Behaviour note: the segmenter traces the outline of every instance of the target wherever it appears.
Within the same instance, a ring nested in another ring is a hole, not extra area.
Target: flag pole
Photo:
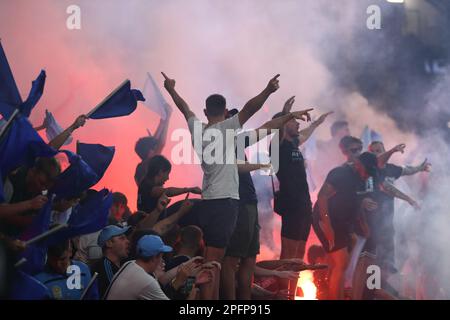
[[[89,290],[92,286],[94,282],[98,276],[98,274],[99,273],[95,272],[90,281],[88,285],[87,285],[80,298],[80,300],[83,300],[85,296]]]
[[[11,126],[13,122],[20,112],[18,108],[16,108],[11,116],[7,121],[6,123],[2,128],[0,132],[0,143],[6,135],[6,134],[8,130]]]
[[[129,79],[126,79],[113,91],[105,98],[95,107],[87,114],[86,115],[88,118],[96,111],[109,99],[121,89],[126,83],[130,81]]]
[[[57,232],[62,229],[66,228],[69,226],[66,224],[60,224],[54,228],[47,231],[33,238],[26,241],[24,245],[28,246],[45,238]]]

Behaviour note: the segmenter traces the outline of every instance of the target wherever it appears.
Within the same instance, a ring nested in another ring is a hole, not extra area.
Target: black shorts
[[[256,203],[248,203],[246,204],[239,204],[239,213],[235,229],[226,250],[226,256],[243,258],[256,257],[260,252],[259,233],[260,227],[258,221],[258,211]]]
[[[306,205],[302,208],[298,208],[294,210],[285,210],[281,216],[282,221],[281,232],[281,236],[288,239],[299,241],[306,241],[309,235],[312,221],[311,220],[311,206]]]
[[[193,210],[180,220],[180,225],[195,225],[201,228],[203,232],[206,245],[211,247],[220,248],[226,248],[228,245],[235,228],[239,209],[239,200],[228,198],[226,199],[202,200],[195,204]]]
[[[352,227],[347,223],[339,221],[331,221],[332,226],[334,233],[335,238],[334,241],[334,247],[330,249],[329,244],[322,229],[319,224],[319,213],[314,211],[312,218],[312,225],[315,232],[322,245],[326,252],[334,252],[344,248],[350,248],[352,244]]]

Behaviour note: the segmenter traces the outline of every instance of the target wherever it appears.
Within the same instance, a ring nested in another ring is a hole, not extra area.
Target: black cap
[[[378,162],[377,156],[375,154],[368,152],[364,152],[358,158],[365,168],[367,172],[370,176],[374,176],[377,174]]]

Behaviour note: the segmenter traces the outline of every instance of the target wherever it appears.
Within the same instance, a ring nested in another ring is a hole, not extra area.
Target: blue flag
[[[16,108],[19,108],[20,112],[26,117],[29,117],[32,109],[37,104],[43,93],[45,83],[46,75],[44,70],[41,71],[36,80],[33,81],[31,89],[28,98],[23,102],[14,79],[12,72],[3,49],[0,42],[0,113],[5,119],[9,119]]]
[[[13,75],[2,46],[0,41],[0,113],[5,119],[9,119],[15,108],[19,107],[22,103],[22,99],[14,79]]]
[[[139,90],[131,89],[131,84],[129,80],[127,80],[108,97],[101,103],[99,107],[95,109],[92,113],[87,116],[92,119],[102,119],[107,118],[118,117],[128,115],[132,113],[136,109],[137,105],[137,101],[145,101],[145,100],[142,94]]]
[[[11,281],[12,285],[10,292],[8,295],[8,299],[13,300],[47,300],[51,299],[51,294],[47,287],[35,278],[25,273],[20,271],[16,271],[13,276]]]
[[[12,123],[10,127],[0,143],[0,177],[5,179],[11,171],[23,165],[32,166],[37,157],[52,157],[58,152],[45,143],[29,122],[27,118],[19,116]],[[3,182],[0,185],[0,201],[3,201]]]
[[[47,245],[45,239],[27,246],[25,250],[18,258],[25,258],[26,262],[20,267],[21,270],[29,274],[34,275],[44,270],[47,249]],[[35,237],[49,230],[51,217],[52,205],[53,201],[49,200],[35,217],[33,220],[31,225],[20,235],[19,240],[26,241]]]
[[[50,141],[54,139],[56,137],[63,132],[63,128],[58,124],[52,113],[47,110],[44,112],[46,113],[44,121],[47,139]],[[67,140],[64,143],[64,145],[67,145],[71,143],[73,139],[70,135]]]
[[[68,227],[52,235],[47,239],[47,243],[50,245],[58,243],[62,241],[79,235],[88,234],[101,230],[107,225],[109,212],[113,200],[111,191],[104,189],[100,191],[91,193],[79,204],[72,209],[71,215],[67,223]]]
[[[101,179],[109,166],[114,156],[115,151],[115,147],[107,147],[100,144],[88,144],[77,142],[77,153],[93,170],[97,175],[99,180]]]
[[[80,156],[68,151],[60,151],[66,153],[69,159],[70,166],[59,175],[51,191],[56,195],[58,199],[63,198],[69,199],[77,197],[83,192],[96,184],[99,180],[98,175],[93,170]]]
[[[44,88],[45,84],[46,74],[44,70],[41,70],[41,71],[37,78],[32,82],[32,86],[28,97],[21,105],[20,108],[21,114],[29,118],[31,111],[40,99],[43,93]]]

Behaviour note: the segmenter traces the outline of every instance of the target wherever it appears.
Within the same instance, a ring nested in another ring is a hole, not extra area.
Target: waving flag
[[[84,191],[88,189],[99,181],[98,175],[94,171],[80,156],[68,151],[60,151],[68,155],[70,166],[59,175],[51,191],[56,195],[58,199],[63,198],[69,199],[77,197]]]
[[[171,111],[170,106],[165,99],[156,83],[152,77],[150,73],[147,73],[147,77],[145,83],[144,82],[143,94],[146,98],[144,105],[154,112],[158,114],[161,118],[161,119],[166,120],[169,116]]]
[[[88,234],[98,231],[105,227],[107,225],[109,212],[113,200],[111,191],[110,193],[108,189],[102,189],[104,190],[91,192],[83,202],[74,207],[71,215],[67,223],[68,227],[50,236],[47,241],[48,245],[56,244],[62,241],[79,235]]]
[[[20,107],[21,114],[29,118],[31,111],[40,99],[43,93],[45,84],[46,76],[45,70],[41,70],[41,71],[37,78],[32,82],[32,86],[28,97],[22,104]]]
[[[9,119],[15,108],[19,107],[22,103],[22,99],[19,92],[16,84],[10,67],[8,62],[0,40],[0,113],[5,119]]]
[[[52,113],[47,110],[44,112],[46,113],[44,121],[47,139],[50,141],[63,132],[63,131],[62,127],[58,124]],[[73,139],[70,135],[67,140],[64,143],[64,145],[67,145],[71,143]]]
[[[101,179],[109,166],[114,156],[115,151],[115,147],[107,147],[100,144],[88,144],[77,142],[77,153],[93,170],[97,175],[99,180]]]
[[[58,152],[46,144],[25,117],[19,116],[12,123],[6,134],[2,139],[0,143],[0,178],[5,179],[12,170],[24,165],[31,166],[37,157],[52,157]],[[2,191],[3,182],[0,185],[0,201],[3,201],[3,189]]]
[[[131,89],[131,84],[128,79],[115,90],[106,98],[95,108],[87,116],[92,119],[100,119],[118,117],[128,115],[132,113],[136,109],[137,105],[137,101],[145,101],[145,100],[142,94],[139,90]]]

